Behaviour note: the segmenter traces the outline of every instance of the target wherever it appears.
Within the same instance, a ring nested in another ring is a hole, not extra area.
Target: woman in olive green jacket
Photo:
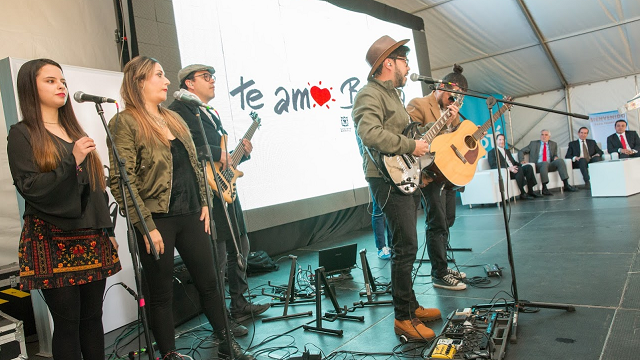
[[[135,224],[139,247],[147,250],[139,253],[150,293],[149,304],[152,330],[164,360],[183,358],[175,350],[174,322],[172,316],[172,288],[174,248],[178,250],[198,289],[204,312],[220,340],[218,357],[228,357],[233,350],[235,359],[252,359],[251,355],[244,352],[232,337],[227,339],[225,329],[225,306],[215,276],[211,243],[207,234],[210,233],[209,211],[206,205],[205,184],[198,162],[195,148],[187,126],[179,115],[162,107],[161,103],[166,100],[169,81],[157,60],[146,57],[135,57],[125,67],[121,94],[126,109],[119,115],[111,119],[109,126],[114,138],[114,144],[124,161],[134,196],[140,208],[144,219],[139,219],[133,208],[130,196],[126,194],[132,222]],[[123,196],[120,191],[118,170],[112,155],[110,159],[112,172],[110,186],[116,200],[122,205]],[[155,261],[150,253],[149,239],[141,233],[143,220],[146,224],[152,241],[161,259]]]

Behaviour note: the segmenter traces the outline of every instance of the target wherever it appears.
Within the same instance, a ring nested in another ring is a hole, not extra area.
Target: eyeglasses
[[[194,75],[194,78],[198,76],[202,76],[203,80],[207,82],[209,82],[212,78],[215,83],[216,79],[215,75],[212,74],[208,72],[205,72],[205,73],[198,75]]]
[[[407,66],[408,66],[409,62],[409,59],[408,58],[400,57],[394,57],[390,59],[399,60],[400,60],[404,61]]]

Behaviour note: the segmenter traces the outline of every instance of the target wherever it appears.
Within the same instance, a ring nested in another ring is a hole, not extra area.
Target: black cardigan
[[[24,123],[20,122],[10,127],[8,135],[8,143],[7,148],[9,164],[15,187],[25,200],[25,210],[23,216],[33,215],[63,230],[70,230],[87,228],[98,229],[108,229],[113,235],[113,224],[109,213],[108,198],[104,189],[91,190],[85,161],[77,171],[75,159],[72,153],[75,143],[68,143],[52,134],[50,134],[61,154],[61,161],[54,170],[41,173],[35,162],[29,131]]]

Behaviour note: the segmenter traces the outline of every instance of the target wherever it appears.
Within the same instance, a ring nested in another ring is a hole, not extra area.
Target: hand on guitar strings
[[[448,110],[449,108],[450,114],[449,118],[447,121],[447,125],[451,124],[451,123],[453,120],[458,118],[458,115],[459,109],[455,104],[452,104],[447,106]]]
[[[412,153],[414,155],[420,157],[426,154],[429,150],[429,146],[431,145],[424,140],[415,140],[416,147]]]
[[[247,139],[244,139],[242,140],[244,148],[244,152],[245,156],[249,156],[252,151],[253,147],[251,142]]]

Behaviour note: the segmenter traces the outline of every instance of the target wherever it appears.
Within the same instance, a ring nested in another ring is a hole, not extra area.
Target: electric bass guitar
[[[486,154],[486,150],[479,142],[493,122],[512,106],[509,104],[504,104],[492,117],[479,127],[471,121],[467,120],[463,121],[454,132],[440,135],[434,139],[431,145],[430,151],[435,153],[435,161],[426,169],[438,175],[442,175],[444,179],[436,177],[436,181],[446,180],[448,188],[461,187],[469,183],[472,179],[476,171],[478,160]],[[505,100],[509,100],[512,98],[506,97]]]
[[[390,155],[380,154],[380,159],[381,169],[384,175],[388,177],[399,191],[405,194],[412,194],[418,189],[421,182],[421,170],[430,165],[433,161],[433,156],[429,151],[425,155],[418,157],[412,154]],[[443,115],[436,121],[428,131],[417,140],[423,140],[431,144],[448,121],[450,117],[450,111],[448,108]],[[416,129],[415,123],[410,123],[402,134],[411,138],[416,138],[412,132]],[[461,108],[463,101],[463,96],[459,95],[456,98],[455,105]]]
[[[232,203],[236,199],[237,195],[236,180],[244,175],[243,172],[236,169],[242,158],[245,155],[243,143],[241,139],[230,157],[228,163],[228,168],[222,171],[223,165],[221,162],[214,162],[213,168],[210,163],[207,163],[207,180],[209,185],[216,194],[222,199],[228,203]],[[250,140],[260,125],[261,120],[256,112],[251,112],[250,116],[253,122],[245,134],[242,139]],[[220,145],[223,154],[227,152],[226,147],[228,136],[223,134]],[[220,185],[220,190],[218,187],[218,182]]]

